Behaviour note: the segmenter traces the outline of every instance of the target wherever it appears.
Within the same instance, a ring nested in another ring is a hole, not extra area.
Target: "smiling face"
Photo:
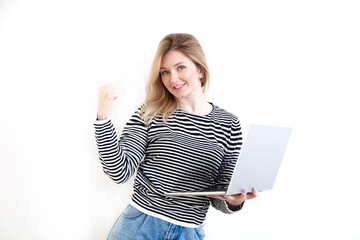
[[[188,100],[195,99],[201,95],[202,95],[202,88],[200,78],[203,78],[203,74],[197,67],[194,62],[183,53],[177,50],[173,50],[165,54],[162,59],[161,64],[160,72],[162,81],[167,90],[180,101],[183,100]]]

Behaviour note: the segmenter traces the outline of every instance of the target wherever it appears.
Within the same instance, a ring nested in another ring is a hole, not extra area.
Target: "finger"
[[[106,101],[110,101],[108,100],[112,101],[116,100],[119,96],[120,95],[118,90],[114,89],[108,89],[104,90],[101,90],[99,94],[99,98],[104,100]]]
[[[113,84],[106,84],[101,86],[100,85],[99,89],[105,89],[103,90],[108,89],[116,89],[116,86]]]
[[[242,193],[234,195],[228,195],[224,197],[226,197],[225,200],[232,201],[242,201],[246,200],[246,191],[244,195],[244,191],[242,189]]]
[[[242,189],[241,196],[242,194],[245,198],[246,200],[247,195],[247,191],[246,193],[245,189]]]
[[[240,199],[246,199],[247,194],[245,190],[243,189],[242,188],[241,193],[233,195],[228,195],[227,194],[226,199],[234,199],[234,198],[238,199],[242,198]]]
[[[99,92],[117,92],[118,90],[118,88],[114,85],[103,85],[105,86],[101,86],[98,88]]]
[[[258,193],[253,193],[252,196],[252,198],[254,198],[258,197]]]
[[[258,197],[258,194],[256,190],[254,189],[256,188],[253,188],[252,193],[251,193],[247,195],[247,199],[252,199]]]

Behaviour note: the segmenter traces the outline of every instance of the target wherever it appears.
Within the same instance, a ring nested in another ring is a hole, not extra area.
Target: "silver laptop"
[[[288,142],[291,134],[292,128],[258,125],[250,125],[248,133],[235,167],[230,181],[228,185],[218,186],[213,189],[202,189],[198,191],[182,192],[172,192],[165,194],[171,196],[202,195],[232,195],[241,193],[242,188],[247,192],[252,192],[253,187],[259,192],[272,189]]]

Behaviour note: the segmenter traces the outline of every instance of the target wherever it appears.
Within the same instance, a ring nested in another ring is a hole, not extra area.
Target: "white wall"
[[[158,43],[164,35],[174,32],[186,32],[195,35],[201,42],[207,56],[211,72],[211,84],[208,100],[238,115],[245,128],[250,123],[256,123],[292,126],[294,130],[274,189],[261,194],[259,198],[248,202],[240,213],[229,216],[211,209],[209,213],[206,228],[207,239],[360,239],[359,180],[358,172],[359,150],[359,87],[354,84],[360,80],[359,68],[360,64],[359,3],[355,1],[241,1],[88,1],[73,0],[57,1],[42,1],[2,0],[0,4],[0,182],[0,239],[104,239],[115,220],[130,199],[131,182],[121,185],[114,184],[103,173],[97,155],[92,123],[97,109],[97,88],[104,83],[115,83],[122,91],[113,116],[118,132],[144,97],[144,85]]]

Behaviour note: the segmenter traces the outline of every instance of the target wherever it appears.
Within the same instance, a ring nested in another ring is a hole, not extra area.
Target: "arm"
[[[242,134],[241,125],[238,119],[234,117],[232,120],[231,125],[230,136],[228,137],[226,149],[224,158],[220,167],[218,176],[217,183],[229,183],[239,155],[242,144]],[[228,196],[227,198],[223,197],[209,196],[213,198],[211,198],[211,205],[216,209],[229,214],[240,210],[243,206],[244,202],[235,205],[229,204],[229,199],[231,203],[233,196]]]
[[[229,196],[210,196],[208,197],[213,197],[214,202],[218,201],[217,205],[221,206],[223,207],[216,208],[219,210],[226,213],[232,213],[241,210],[245,202],[245,200],[249,200],[258,197],[257,193],[254,188],[251,193],[246,193],[244,189],[241,194],[240,194]]]
[[[126,125],[119,140],[118,139],[116,131],[110,119],[106,121],[100,121],[94,124],[96,141],[98,146],[99,155],[104,171],[111,179],[117,183],[124,183],[133,175],[144,155],[147,144],[147,130],[142,120],[139,115],[139,109],[130,119]]]
[[[109,117],[112,111],[113,102],[118,98],[119,94],[118,90],[113,85],[106,85],[99,88],[97,121],[94,125],[95,129],[95,135],[99,151],[99,155],[104,171],[111,179],[117,183],[122,183],[127,181],[132,176],[144,155],[147,144],[147,130],[139,115],[139,109],[131,118],[124,128],[119,141],[114,127]]]
[[[241,210],[245,202],[244,200],[240,205],[234,206],[230,204],[225,200],[220,197],[213,196],[213,197],[211,200],[211,205],[216,209],[224,213],[230,214]]]

